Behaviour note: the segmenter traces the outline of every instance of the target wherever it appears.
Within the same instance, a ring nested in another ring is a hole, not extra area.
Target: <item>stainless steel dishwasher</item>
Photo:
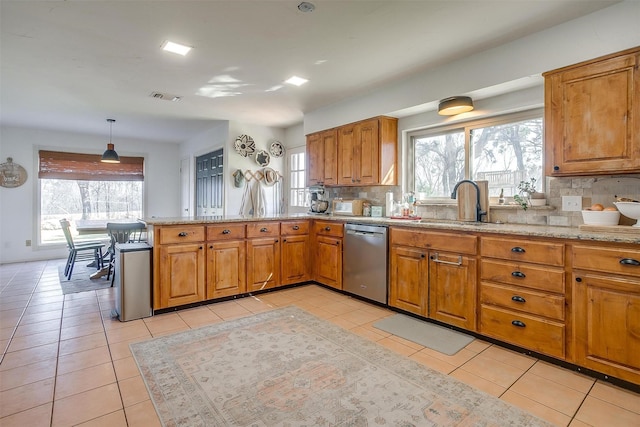
[[[343,289],[348,292],[365,298],[385,304],[387,303],[388,276],[388,227],[370,225],[346,223],[345,228],[346,232],[343,249]]]

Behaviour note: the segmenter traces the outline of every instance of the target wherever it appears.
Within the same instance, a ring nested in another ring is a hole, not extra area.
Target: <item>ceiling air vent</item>
[[[156,92],[152,92],[149,96],[153,98],[162,100],[171,101],[180,101],[182,97],[175,95],[168,94],[166,93]]]

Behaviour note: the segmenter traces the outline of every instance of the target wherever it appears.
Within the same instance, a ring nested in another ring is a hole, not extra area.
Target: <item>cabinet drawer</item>
[[[309,233],[309,221],[288,221],[281,223],[281,235],[303,235]]]
[[[521,239],[482,237],[481,240],[481,253],[483,257],[491,257],[517,261],[521,261],[558,266],[564,266],[564,244],[560,243],[530,241]]]
[[[477,252],[477,237],[461,234],[424,231],[416,231],[416,229],[406,229],[391,227],[391,244],[396,245],[425,248],[435,250],[440,250],[455,253],[470,254],[475,255]]]
[[[159,232],[159,243],[162,244],[185,243],[189,243],[203,241],[205,240],[205,226],[169,226],[165,227],[163,226],[156,230],[157,235]]]
[[[640,278],[640,250],[636,249],[614,248],[610,248],[591,246],[574,245],[572,249],[572,264],[574,269],[585,269],[589,270],[635,276]]]
[[[223,224],[221,225],[207,226],[207,241],[231,240],[244,239],[246,226],[245,224]]]
[[[565,328],[563,324],[547,320],[537,317],[513,311],[482,305],[481,312],[480,333],[541,353],[564,359]]]
[[[276,221],[271,222],[259,222],[247,223],[247,238],[266,237],[274,237],[279,236],[280,232],[280,223]]]
[[[341,223],[326,221],[314,221],[314,234],[318,235],[327,236],[339,237],[343,237],[343,224]]]
[[[515,310],[521,311],[562,321],[564,321],[565,316],[564,311],[564,305],[565,301],[564,297],[537,292],[517,287],[499,285],[482,282],[480,290],[480,300],[482,304],[493,305]]]
[[[520,263],[487,259],[482,259],[481,264],[481,279],[496,282],[526,287],[528,288],[564,294],[565,290],[565,277],[563,269],[551,267],[544,267],[536,264]]]

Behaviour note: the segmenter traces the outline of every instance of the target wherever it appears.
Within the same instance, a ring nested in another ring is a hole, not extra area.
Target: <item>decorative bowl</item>
[[[620,215],[620,211],[604,211],[582,210],[583,221],[585,225],[602,225],[607,226],[618,225]]]
[[[632,225],[635,227],[640,227],[640,202],[614,202],[614,204],[620,212],[623,215],[629,218],[637,220],[636,224]]]

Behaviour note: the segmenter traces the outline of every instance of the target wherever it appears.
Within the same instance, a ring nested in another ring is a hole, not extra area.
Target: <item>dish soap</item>
[[[505,201],[504,195],[504,191],[502,188],[498,199],[498,204],[500,205],[504,205]]]

